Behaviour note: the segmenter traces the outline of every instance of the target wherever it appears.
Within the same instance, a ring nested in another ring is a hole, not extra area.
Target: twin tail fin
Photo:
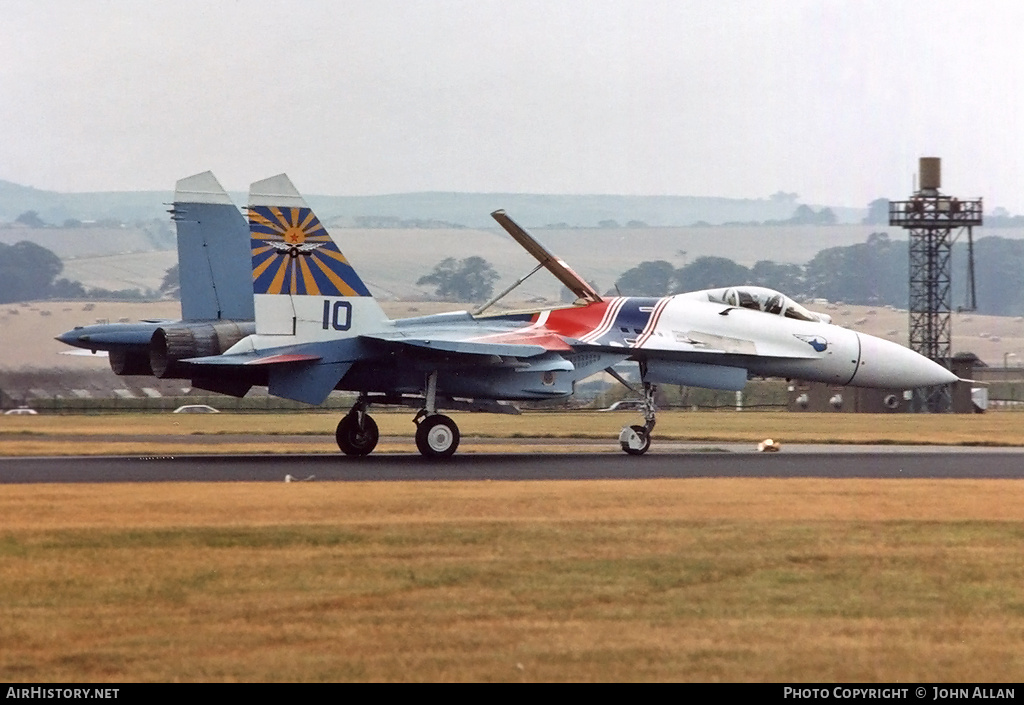
[[[248,212],[252,270],[252,285],[257,335],[294,335],[298,342],[344,338],[381,329],[387,318],[362,280],[340,250],[336,242],[307,204],[286,175],[282,174],[251,184]]]

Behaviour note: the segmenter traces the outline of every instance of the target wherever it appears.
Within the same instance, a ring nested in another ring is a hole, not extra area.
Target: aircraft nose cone
[[[852,381],[853,386],[909,389],[947,384],[957,381],[958,377],[941,365],[899,344],[865,334],[858,333],[861,345],[861,362]]]

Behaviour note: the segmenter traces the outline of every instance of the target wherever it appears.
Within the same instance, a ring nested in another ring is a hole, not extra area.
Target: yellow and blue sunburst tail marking
[[[368,297],[372,295],[310,208],[253,205],[248,208],[252,261],[253,294],[269,294],[353,297]]]

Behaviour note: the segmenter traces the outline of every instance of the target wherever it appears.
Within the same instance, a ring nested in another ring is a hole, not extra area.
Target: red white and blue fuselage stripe
[[[548,339],[548,349],[567,349],[571,347],[564,340],[577,341],[586,345],[634,348],[643,346],[657,331],[657,327],[663,313],[673,297],[616,297],[584,306],[539,312],[532,317],[530,325],[511,332],[491,334],[480,338],[498,342],[531,342],[544,344],[544,339]]]

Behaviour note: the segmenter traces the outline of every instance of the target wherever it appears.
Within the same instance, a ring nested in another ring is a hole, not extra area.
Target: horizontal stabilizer
[[[231,354],[184,359],[180,361],[191,365],[214,366],[240,366],[263,365],[288,365],[300,363],[309,363],[321,360],[321,356],[308,354],[294,353],[279,353],[271,354],[256,352]]]
[[[242,379],[215,379],[204,377],[192,379],[192,386],[196,388],[236,397],[236,398],[243,398],[252,386],[248,381]]]
[[[285,366],[272,368],[269,376],[268,391],[271,395],[313,405],[322,404],[351,366],[351,361],[342,363],[326,363],[304,366]]]

